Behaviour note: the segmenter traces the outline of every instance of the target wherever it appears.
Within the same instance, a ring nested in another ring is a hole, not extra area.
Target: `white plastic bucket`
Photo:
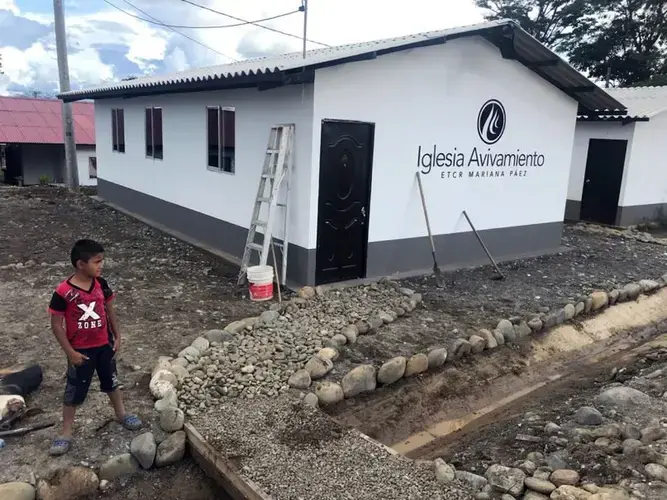
[[[250,299],[253,301],[267,301],[273,299],[273,286],[274,272],[271,266],[263,265],[265,266],[252,266],[247,269],[247,277],[249,284]]]

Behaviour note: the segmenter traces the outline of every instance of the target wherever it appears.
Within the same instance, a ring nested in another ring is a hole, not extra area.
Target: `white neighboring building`
[[[461,213],[465,208],[493,254],[500,260],[538,254],[559,249],[577,112],[593,109],[619,109],[623,106],[509,20],[312,51],[303,60],[300,53],[264,58],[163,76],[149,77],[63,94],[63,100],[95,99],[99,195],[118,206],[237,258],[242,254],[271,126],[282,123],[296,124],[296,159],[290,200],[288,280],[294,284],[317,284],[361,278],[427,272],[433,266],[415,174],[421,172],[440,265],[461,266],[484,263],[487,259]]]
[[[628,88],[607,89],[608,93],[618,99],[628,110],[627,116],[600,116],[593,113],[580,116],[576,128],[565,218],[569,220],[583,220],[621,226],[626,226],[658,219],[667,221],[667,158],[661,149],[667,139],[667,87],[636,87]]]

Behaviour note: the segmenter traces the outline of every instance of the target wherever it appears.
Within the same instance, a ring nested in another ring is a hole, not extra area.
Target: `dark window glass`
[[[235,163],[235,110],[221,109],[221,140],[222,148],[221,169],[225,172],[230,173],[234,173]]]
[[[124,123],[124,109],[117,109],[117,139],[118,151],[123,154],[125,151]]]
[[[153,157],[153,136],[152,129],[153,131],[152,120],[152,112],[151,108],[146,108],[145,113],[145,130],[146,152],[146,156]]]
[[[112,148],[113,151],[118,151],[118,136],[117,129],[118,131],[117,120],[117,110],[112,108],[111,112],[111,116]]]
[[[162,108],[153,108],[153,146],[154,158],[159,159],[163,159],[163,142],[162,119]]]
[[[220,144],[219,139],[219,112],[218,108],[207,108],[208,134],[207,140],[208,160],[208,167],[219,168],[219,148]]]

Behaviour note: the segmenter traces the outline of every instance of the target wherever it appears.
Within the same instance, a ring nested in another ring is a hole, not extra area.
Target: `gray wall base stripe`
[[[663,221],[667,222],[667,203],[660,203],[654,204],[628,206],[619,206],[617,212],[617,225],[624,226],[634,225],[651,221]]]
[[[561,240],[563,223],[559,222],[483,230],[478,232],[494,258],[499,261],[516,259],[526,255],[535,256],[551,252],[561,247]],[[417,237],[407,239],[369,243],[368,254],[367,277],[378,277],[400,273],[409,273],[419,270],[428,272],[433,266],[429,237]],[[439,266],[445,269],[454,269],[489,264],[488,259],[472,231],[442,235],[434,235],[434,239]]]
[[[123,211],[165,232],[211,252],[239,266],[247,235],[247,229],[236,225],[123,186],[98,178],[98,196]],[[314,283],[315,249],[309,250],[291,243],[288,250],[288,282],[296,284],[310,284]]]
[[[571,221],[576,221],[580,220],[581,201],[567,199],[565,209],[564,220]]]

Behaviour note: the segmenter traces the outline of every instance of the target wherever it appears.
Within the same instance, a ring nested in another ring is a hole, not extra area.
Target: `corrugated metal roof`
[[[628,116],[636,118],[651,118],[667,110],[667,86],[647,86],[645,87],[615,88],[607,88],[607,92],[623,103],[628,109]]]
[[[617,114],[625,114],[625,107],[510,20],[498,21],[374,41],[344,45],[308,51],[304,60],[301,52],[246,60],[229,64],[196,69],[159,76],[146,77],[60,94],[60,98],[69,101],[92,98],[97,99],[155,94],[171,92],[182,92],[262,85],[276,85],[307,82],[308,75],[308,70],[359,60],[370,59],[396,51],[443,43],[451,39],[467,36],[480,35],[498,47],[505,58],[517,60],[579,102],[581,111],[605,109],[612,110]]]
[[[27,143],[50,144],[63,144],[61,102],[54,99],[43,99],[8,97],[0,97],[0,143]],[[95,145],[94,108],[93,103],[74,103],[72,109],[75,128],[75,135],[76,143],[82,145]]]

